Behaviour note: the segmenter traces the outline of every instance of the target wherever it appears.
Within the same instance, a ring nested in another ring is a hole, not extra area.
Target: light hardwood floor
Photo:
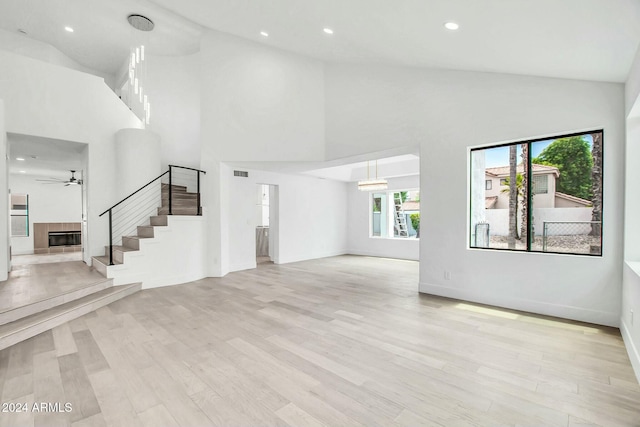
[[[29,264],[18,264],[22,257],[14,257],[12,269],[9,273],[9,279],[0,283],[0,312],[19,307],[43,300],[84,287],[90,284],[105,280],[104,276],[89,267],[82,261],[74,261],[50,263],[36,260],[40,257],[56,257],[56,255],[26,255],[25,257],[31,257]],[[66,259],[61,257],[57,259]]]
[[[71,413],[0,413],[0,426],[54,425],[93,426],[453,426],[640,426],[640,387],[635,379],[618,330],[417,294],[418,266],[415,262],[347,256],[277,266],[270,264],[219,279],[206,279],[179,286],[145,290],[0,352],[1,402],[56,402],[73,404]]]

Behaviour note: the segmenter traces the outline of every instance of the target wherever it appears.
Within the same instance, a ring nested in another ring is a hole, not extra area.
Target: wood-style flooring
[[[13,308],[20,307],[78,289],[99,281],[105,281],[104,276],[89,267],[82,261],[74,261],[49,263],[50,257],[57,257],[57,255],[28,255],[14,257],[12,261],[12,269],[9,273],[9,279],[0,283],[0,312]],[[29,263],[21,264],[23,257],[29,257]],[[81,256],[81,253],[61,254],[62,255],[71,255],[75,257]],[[57,259],[65,259],[61,256]]]
[[[27,413],[0,412],[0,426],[359,426],[640,426],[640,388],[634,376],[618,330],[418,294],[418,263],[406,261],[346,256],[283,265],[269,264],[219,279],[205,279],[188,284],[143,291],[0,352],[0,382],[2,403],[28,403]],[[71,404],[71,412],[32,412],[33,403],[58,403],[58,411]]]

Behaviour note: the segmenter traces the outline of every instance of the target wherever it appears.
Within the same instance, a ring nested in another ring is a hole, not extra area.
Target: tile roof
[[[558,168],[551,166],[536,164],[532,164],[533,172],[538,174],[547,173],[554,173],[558,178],[559,172]],[[487,174],[495,176],[509,176],[509,166],[502,166],[500,167],[486,168],[485,171]],[[523,167],[522,163],[517,165],[517,173],[523,173]]]

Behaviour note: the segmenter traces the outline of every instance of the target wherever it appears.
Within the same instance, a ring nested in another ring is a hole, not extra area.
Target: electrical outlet
[[[450,271],[446,271],[445,270],[444,275],[445,280],[450,280],[451,278],[451,273]]]

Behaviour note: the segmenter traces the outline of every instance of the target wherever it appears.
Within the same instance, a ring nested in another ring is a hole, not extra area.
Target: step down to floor
[[[79,299],[107,288],[112,287],[113,283],[113,279],[103,279],[87,285],[37,301],[18,307],[7,309],[0,312],[0,326],[61,305]]]
[[[141,289],[141,283],[111,287],[81,298],[55,307],[23,318],[5,325],[0,326],[0,350],[4,349],[67,322],[134,293]]]

